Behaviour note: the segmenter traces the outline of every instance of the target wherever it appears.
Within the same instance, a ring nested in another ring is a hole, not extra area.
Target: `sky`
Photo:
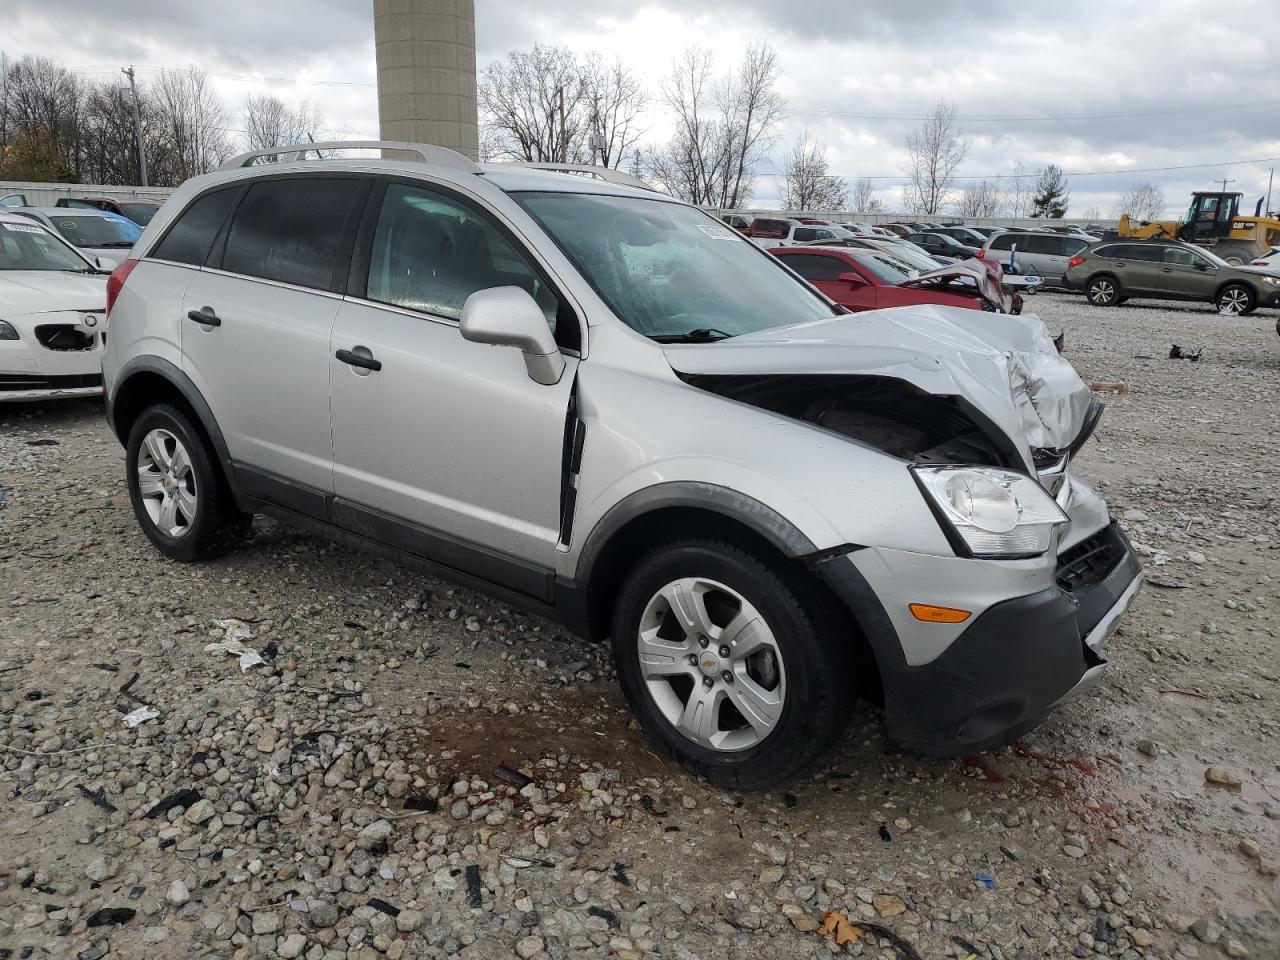
[[[1273,0],[1131,2],[988,5],[931,0],[876,4],[836,0],[657,0],[476,0],[479,69],[511,51],[546,42],[622,58],[656,95],[674,56],[693,43],[713,53],[721,70],[735,66],[747,44],[767,40],[779,54],[778,91],[787,99],[787,116],[757,177],[754,206],[777,206],[780,175],[792,143],[806,135],[823,146],[833,174],[876,178],[877,193],[890,209],[899,209],[905,135],[941,100],[954,102],[970,151],[959,173],[966,178],[1009,176],[1018,162],[1032,171],[1053,162],[1070,174],[1070,216],[1110,215],[1121,193],[1147,179],[1163,188],[1170,217],[1185,210],[1191,190],[1214,189],[1214,181],[1244,193],[1247,210],[1267,191],[1269,168],[1280,165],[1280,88],[1267,68],[1280,44],[1280,18]],[[0,48],[12,57],[30,53],[51,57],[95,80],[114,78],[120,66],[133,63],[143,81],[163,68],[196,65],[211,75],[228,108],[228,127],[238,128],[245,95],[264,92],[321,109],[334,135],[375,139],[378,119],[370,0],[219,0],[8,0]],[[646,140],[663,142],[671,127],[656,101],[645,114]],[[1271,206],[1280,205],[1280,182],[1276,183]]]

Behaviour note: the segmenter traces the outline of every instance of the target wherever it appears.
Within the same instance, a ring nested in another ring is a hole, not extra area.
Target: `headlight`
[[[935,507],[935,512],[974,557],[1003,558],[1035,556],[1045,553],[1050,547],[1053,528],[1069,519],[1043,487],[1026,475],[1002,469],[981,467],[915,466],[913,471],[922,489]]]
[[[1267,276],[1264,276],[1260,278],[1262,282],[1267,284],[1280,286],[1280,278]]]
[[[19,338],[17,331],[12,325],[0,319],[0,341],[11,340],[18,340]]]

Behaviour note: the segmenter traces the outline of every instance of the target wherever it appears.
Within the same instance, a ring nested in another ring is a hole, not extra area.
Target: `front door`
[[[342,299],[336,291],[347,279],[350,244],[368,182],[364,177],[328,175],[256,180],[244,194],[227,227],[224,251],[215,251],[208,268],[194,274],[181,306],[183,369],[209,404],[235,463],[326,494],[332,489],[329,408],[329,333]]]
[[[366,279],[340,307],[329,346],[336,520],[357,531],[525,593],[537,593],[536,576],[530,578],[529,562],[551,568],[559,535],[564,435],[577,361],[571,358],[559,383],[547,386],[530,380],[519,350],[464,341],[458,323],[466,297],[481,289],[514,285],[524,287],[541,305],[561,344],[578,342],[578,319],[513,235],[472,204],[447,192],[399,182],[388,182],[368,245]],[[378,370],[337,359],[344,350],[377,363]]]
[[[1162,260],[1159,278],[1160,292],[1170,298],[1204,300],[1211,299],[1218,283],[1218,268],[1199,253],[1184,247],[1164,246],[1162,250]]]

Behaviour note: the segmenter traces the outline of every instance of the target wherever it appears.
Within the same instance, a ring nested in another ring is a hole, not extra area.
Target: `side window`
[[[818,238],[818,231],[810,227],[798,227],[794,230],[792,239],[796,242],[809,242]]]
[[[1082,251],[1088,246],[1088,241],[1077,238],[1067,238],[1065,241],[1065,254],[1068,256],[1074,256]]]
[[[1094,258],[1119,259],[1122,253],[1122,248],[1114,245],[1110,245],[1097,248],[1093,252]]]
[[[1025,253],[1058,256],[1064,255],[1065,246],[1063,237],[1056,236],[1032,234],[1024,238],[1024,243],[1021,248]]]
[[[834,281],[843,273],[855,272],[852,267],[836,257],[805,254],[783,256],[783,262],[804,278],[811,281]]]
[[[1199,259],[1190,251],[1184,248],[1174,247],[1163,247],[1163,262],[1169,264],[1184,265],[1191,266]]]
[[[253,183],[236,210],[228,233],[222,268],[228,271],[325,291],[338,291],[350,265],[338,262],[355,228],[354,220],[366,182],[358,178],[295,177],[290,179],[264,180]]]
[[[1122,258],[1138,262],[1159,262],[1163,260],[1162,248],[1154,245],[1148,246],[1134,244],[1122,245]]]
[[[1019,235],[1005,233],[996,236],[989,244],[989,248],[993,250],[1007,251],[1012,249],[1014,243],[1019,242],[1021,238]],[[1021,242],[1018,248],[1022,248]]]
[[[445,195],[414,186],[392,183],[387,186],[373,239],[366,298],[450,319],[459,319],[466,299],[476,291],[503,286],[520,286],[538,302],[552,330],[556,331],[561,302],[529,260],[493,223],[472,208]],[[563,346],[574,346],[564,338],[576,339],[576,330],[566,329],[558,340]]]
[[[214,241],[239,192],[239,187],[231,187],[204,194],[186,208],[169,228],[161,241],[150,255],[159,259],[198,266],[204,265]]]

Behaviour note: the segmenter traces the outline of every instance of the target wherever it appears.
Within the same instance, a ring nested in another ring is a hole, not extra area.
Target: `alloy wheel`
[[[1233,288],[1224,292],[1219,300],[1219,309],[1229,313],[1238,314],[1249,308],[1249,296],[1243,289]]]
[[[688,739],[704,747],[720,751],[741,751],[757,745],[771,734],[780,721],[786,697],[786,679],[777,638],[761,614],[741,594],[726,585],[704,578],[692,577],[670,582],[650,598],[642,615],[637,640],[640,671],[651,698],[666,720]]]
[[[146,434],[138,451],[136,467],[138,486],[143,505],[152,523],[166,536],[177,538],[184,536],[189,532],[196,516],[199,492],[187,449],[175,434],[165,429],[156,428]]]
[[[1092,285],[1091,292],[1091,298],[1095,304],[1104,305],[1108,305],[1114,301],[1115,297],[1115,287],[1110,281],[1104,280],[1098,280]]]

